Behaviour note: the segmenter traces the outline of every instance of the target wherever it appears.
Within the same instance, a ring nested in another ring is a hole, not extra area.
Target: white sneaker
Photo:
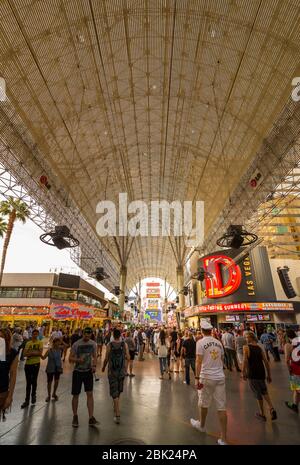
[[[229,445],[227,443],[220,438],[219,438],[217,442],[219,446],[220,445]]]
[[[202,429],[201,424],[199,420],[191,419],[190,418],[190,422],[192,426],[193,427],[199,431],[205,433],[203,432],[207,432],[206,431],[204,426]]]

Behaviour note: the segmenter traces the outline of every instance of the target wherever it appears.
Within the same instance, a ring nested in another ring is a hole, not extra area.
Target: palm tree
[[[19,220],[25,223],[30,214],[30,212],[26,204],[22,200],[9,197],[9,199],[1,202],[0,205],[0,213],[4,216],[8,216],[8,222],[6,227],[6,231],[3,248],[0,272],[0,285],[1,285],[8,247],[9,245],[15,221]]]

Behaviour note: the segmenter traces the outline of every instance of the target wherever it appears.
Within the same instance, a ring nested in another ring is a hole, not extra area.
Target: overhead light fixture
[[[252,244],[256,242],[258,238],[256,234],[247,232],[242,225],[230,225],[227,230],[226,234],[217,240],[217,244],[219,247],[223,247],[237,249],[241,247],[242,245],[245,246]]]
[[[119,294],[121,293],[120,288],[119,286],[115,286],[112,292],[114,294],[117,296],[121,295]]]
[[[213,275],[209,272],[205,270],[204,269],[201,265],[201,260],[199,260],[197,266],[197,272],[192,275],[191,278],[194,279],[195,279],[201,282],[204,281],[205,278],[213,278]]]
[[[270,192],[266,198],[266,201],[270,201],[274,200],[274,192],[271,192],[271,194]]]
[[[48,245],[57,247],[60,250],[67,248],[73,248],[79,246],[79,241],[71,235],[69,228],[64,225],[62,226],[55,226],[55,230],[47,233],[45,233],[40,236],[40,240],[44,243]]]
[[[110,277],[109,276],[106,272],[105,272],[103,267],[97,267],[96,270],[90,275],[99,282],[104,280]]]

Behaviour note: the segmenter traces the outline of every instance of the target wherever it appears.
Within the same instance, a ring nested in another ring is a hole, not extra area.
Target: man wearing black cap
[[[70,353],[69,360],[71,363],[75,363],[72,380],[72,393],[73,397],[72,401],[73,417],[72,427],[78,427],[79,423],[77,413],[78,407],[79,396],[83,383],[87,397],[87,406],[89,414],[89,425],[92,426],[99,424],[93,415],[94,408],[93,389],[93,375],[96,371],[97,355],[97,344],[93,341],[91,339],[93,332],[92,328],[86,327],[83,332],[83,337],[73,344]]]

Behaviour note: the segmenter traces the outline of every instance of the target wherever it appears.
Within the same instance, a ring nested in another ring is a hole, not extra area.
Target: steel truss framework
[[[260,208],[266,201],[269,194],[281,192],[279,212],[285,207],[284,199],[289,195],[294,194],[299,186],[297,168],[300,162],[300,106],[290,101],[283,111],[279,119],[274,126],[268,137],[264,140],[262,146],[255,159],[240,181],[212,229],[207,240],[204,245],[204,254],[216,249],[216,240],[224,233],[230,224],[244,224],[249,230],[260,233],[262,228],[274,216],[268,215],[263,219],[259,217]],[[250,179],[257,170],[263,174],[263,182],[255,191],[250,185]]]
[[[89,271],[102,259],[99,249],[103,249],[104,265],[114,285],[124,257],[131,251],[127,264],[129,287],[144,276],[160,276],[176,286],[176,267],[184,254],[178,242],[169,237],[139,238],[127,245],[112,238],[98,238],[95,226],[97,202],[102,199],[116,201],[119,192],[127,192],[130,200],[205,200],[207,214],[205,228],[207,250],[215,249],[215,240],[225,230],[228,223],[246,223],[262,201],[293,167],[293,154],[287,155],[288,148],[294,146],[299,122],[292,105],[288,105],[282,121],[276,121],[290,97],[292,79],[299,74],[300,51],[299,42],[299,9],[296,0],[225,0],[211,1],[189,0],[54,0],[50,2],[27,0],[1,0],[0,5],[0,60],[2,77],[7,81],[7,93],[13,105],[0,105],[0,130],[4,165],[44,211],[50,223],[66,223],[81,242],[81,265]],[[264,182],[257,190],[248,189],[248,177],[257,166],[263,170]],[[42,191],[37,181],[42,173],[49,175],[51,191]],[[27,171],[26,177],[18,163],[23,163]],[[80,255],[76,252],[75,260],[80,263]]]
[[[1,111],[0,144],[0,183],[1,193],[7,198],[11,196],[21,199],[29,206],[31,213],[30,218],[45,232],[53,229],[55,225],[64,224],[68,226],[73,234],[80,242],[80,246],[69,251],[73,261],[88,273],[93,272],[97,265],[103,265],[110,276],[105,285],[112,288],[118,281],[118,268],[114,266],[106,251],[98,247],[99,240],[78,209],[63,188],[57,186],[52,181],[50,190],[40,185],[39,180],[41,174],[46,173],[51,180],[55,178],[49,165],[43,158],[35,145],[26,134],[21,121],[9,102],[5,102],[5,112]],[[16,155],[22,153],[27,160],[26,166]]]

